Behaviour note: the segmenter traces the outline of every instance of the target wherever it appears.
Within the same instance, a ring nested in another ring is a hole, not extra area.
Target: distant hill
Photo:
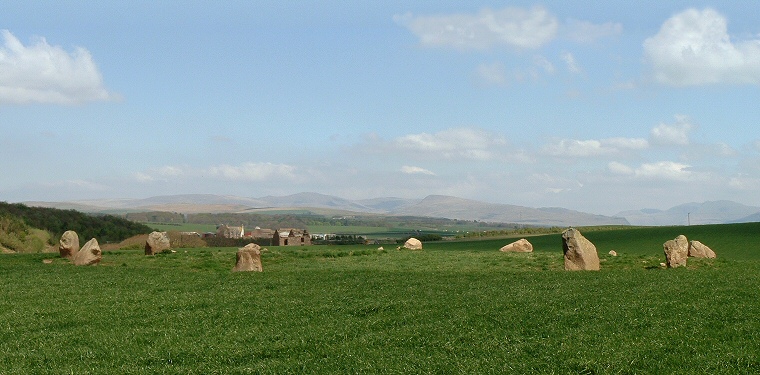
[[[760,219],[760,207],[747,206],[732,201],[723,200],[719,201],[710,201],[702,203],[688,203],[676,206],[666,210],[656,210],[648,209],[620,212],[616,216],[624,217],[633,225],[657,226],[666,225],[692,225],[715,224],[760,221],[755,219]]]
[[[316,193],[300,193],[286,196],[269,196],[258,198],[247,198],[211,195],[179,195],[152,197],[147,199],[62,202],[27,202],[27,204],[51,207],[74,206],[85,208],[87,212],[111,212],[162,211],[184,213],[240,213],[263,212],[268,210],[279,211],[286,209],[309,211],[326,215],[332,213],[336,215],[344,215],[352,213],[366,213],[399,216],[413,216],[520,224],[546,226],[628,225],[627,221],[621,217],[612,217],[592,214],[560,208],[534,208],[512,205],[490,203],[448,196],[432,195],[422,199],[408,199],[391,197],[357,200],[352,200]]]
[[[532,208],[513,205],[488,203],[454,197],[437,195],[431,195],[416,204],[404,207],[393,211],[393,215],[411,215],[433,217],[442,217],[454,219],[484,221],[549,226],[582,226],[605,225],[628,225],[627,221],[623,218],[603,216],[558,208]]]

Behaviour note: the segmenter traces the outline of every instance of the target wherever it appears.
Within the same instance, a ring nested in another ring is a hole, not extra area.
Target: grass
[[[479,373],[593,374],[674,373],[746,374],[760,372],[760,277],[757,227],[648,228],[630,232],[600,232],[586,235],[596,243],[603,262],[600,272],[564,272],[559,235],[530,237],[537,251],[527,254],[507,254],[496,251],[509,240],[428,243],[423,251],[376,250],[376,246],[314,246],[306,248],[271,248],[262,254],[264,273],[233,273],[235,248],[179,249],[177,253],[146,257],[139,251],[106,251],[101,266],[76,268],[53,254],[18,254],[0,256],[0,374],[40,373],[199,373],[281,374],[286,373]],[[690,260],[688,269],[661,270],[662,243],[683,231],[715,248],[718,260]],[[602,250],[614,245],[621,256],[612,258]],[[53,257],[53,264],[41,263]]]
[[[180,224],[158,223],[144,223],[155,230],[160,231],[170,231],[189,232],[193,232],[204,233],[209,232],[216,233],[216,226],[208,224],[202,224],[184,223]]]

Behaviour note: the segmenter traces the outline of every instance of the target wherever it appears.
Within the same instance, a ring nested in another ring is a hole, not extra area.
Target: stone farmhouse
[[[239,239],[243,238],[264,239],[271,239],[272,246],[296,246],[311,245],[311,237],[307,230],[291,228],[269,229],[264,229],[257,227],[253,230],[246,232],[244,226],[230,226],[223,224],[217,227],[216,237]]]
[[[216,235],[217,237],[238,239],[243,238],[244,232],[245,234],[243,225],[238,227],[234,226],[229,226],[222,224],[217,227]]]
[[[275,230],[272,241],[272,246],[298,246],[311,245],[311,237],[307,230],[293,229],[284,228]]]

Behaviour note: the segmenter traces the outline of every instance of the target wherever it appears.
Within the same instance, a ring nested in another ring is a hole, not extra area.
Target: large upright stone
[[[422,250],[422,242],[419,240],[415,238],[410,238],[405,242],[403,247],[410,250]]]
[[[688,240],[684,235],[680,235],[672,240],[667,241],[663,244],[664,252],[666,259],[666,264],[668,268],[685,267],[687,263],[688,249]]]
[[[102,258],[102,252],[96,239],[93,238],[85,244],[76,254],[73,259],[73,263],[76,265],[92,265],[96,264],[100,262]]]
[[[77,253],[80,249],[79,238],[76,232],[72,230],[67,230],[69,231],[64,232],[59,241],[59,253],[62,258],[72,259]]]
[[[242,248],[239,248],[236,257],[236,264],[232,270],[232,272],[262,272],[263,270],[260,255],[261,253],[259,245],[252,243]]]
[[[708,258],[716,258],[715,252],[709,247],[696,240],[689,241],[688,254],[689,257]]]
[[[533,247],[531,243],[523,238],[519,240],[506,245],[499,249],[502,252],[533,252]]]
[[[168,236],[166,232],[160,232],[154,231],[148,235],[145,246],[145,255],[154,255],[170,249],[170,241]]]
[[[600,270],[600,263],[596,248],[589,240],[587,240],[577,229],[571,228],[562,233],[564,257],[564,264],[565,270]]]

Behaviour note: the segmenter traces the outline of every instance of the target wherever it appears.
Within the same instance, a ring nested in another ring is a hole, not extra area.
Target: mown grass
[[[314,246],[307,248],[271,248],[262,254],[264,273],[231,273],[235,258],[235,248],[179,249],[177,253],[146,257],[139,251],[106,252],[101,266],[75,267],[60,259],[43,265],[42,261],[54,254],[21,254],[0,256],[0,373],[198,373],[386,373],[478,373],[604,374],[669,373],[751,374],[760,372],[760,265],[756,232],[725,230],[753,242],[724,242],[716,260],[690,260],[688,269],[661,269],[662,243],[680,233],[646,232],[660,244],[650,252],[649,240],[627,246],[636,233],[596,233],[603,262],[600,272],[563,272],[559,235],[531,237],[537,250],[530,254],[507,254],[496,251],[507,240],[429,243],[423,251],[377,250],[376,246]],[[714,248],[720,232],[703,229],[691,234]],[[608,257],[601,247],[614,242],[620,257]]]

